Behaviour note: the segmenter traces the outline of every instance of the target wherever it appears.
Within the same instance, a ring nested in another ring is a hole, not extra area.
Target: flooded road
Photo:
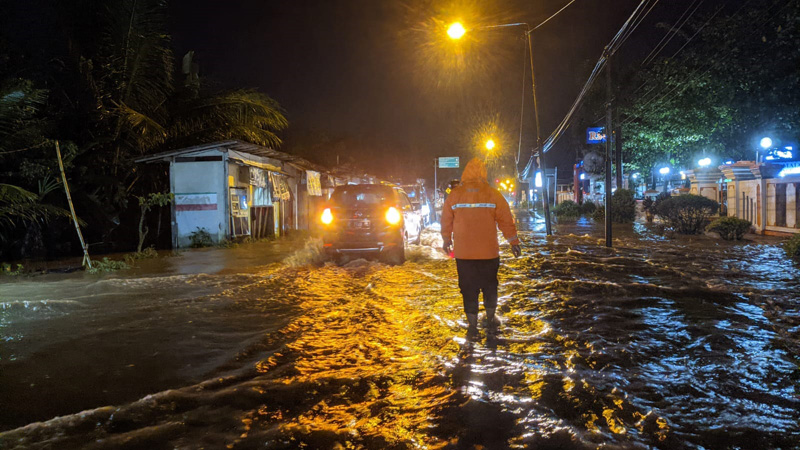
[[[533,448],[800,449],[800,270],[790,264],[773,240],[733,244],[704,237],[664,240],[640,225],[615,230],[614,250],[603,247],[602,229],[588,222],[555,227],[556,237],[545,238],[541,224],[522,216],[524,256],[516,260],[503,257],[499,306],[504,322],[499,333],[467,341],[454,264],[424,247],[414,249],[408,263],[399,267],[356,261],[344,267],[307,264],[317,258],[315,243],[255,244],[228,250],[200,250],[143,263],[141,268],[104,276],[76,274],[28,278],[0,284],[0,442],[0,448],[283,448],[368,449],[443,448]]]

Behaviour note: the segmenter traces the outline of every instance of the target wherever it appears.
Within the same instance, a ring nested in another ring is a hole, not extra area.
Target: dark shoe
[[[468,323],[468,327],[467,336],[476,336],[478,333],[478,319],[477,314],[466,314],[467,319]]]
[[[486,309],[486,323],[487,327],[491,329],[495,329],[501,325],[501,321],[496,315],[496,311],[493,309]]]

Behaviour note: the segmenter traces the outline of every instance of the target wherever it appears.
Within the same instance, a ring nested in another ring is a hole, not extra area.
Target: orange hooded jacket
[[[452,190],[443,206],[441,221],[441,233],[445,242],[453,240],[455,259],[493,259],[499,257],[499,246],[497,236],[498,226],[509,244],[519,244],[515,223],[508,204],[502,194],[488,184],[486,167],[480,159],[474,158],[465,167],[461,180],[462,184]]]

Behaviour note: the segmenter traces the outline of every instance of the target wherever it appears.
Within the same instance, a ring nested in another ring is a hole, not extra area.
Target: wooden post
[[[82,263],[83,266],[88,266],[91,270],[92,265],[87,246],[84,241],[76,215],[73,204],[65,173],[58,140],[55,144],[60,170],[64,187],[74,224],[84,255]]]

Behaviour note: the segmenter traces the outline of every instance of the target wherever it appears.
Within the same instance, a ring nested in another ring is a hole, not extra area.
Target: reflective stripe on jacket
[[[452,237],[456,259],[492,259],[499,257],[499,246],[497,235],[498,227],[510,244],[519,244],[515,223],[508,204],[502,194],[490,186],[486,180],[486,169],[481,161],[474,159],[466,166],[462,179],[464,184],[454,189],[448,197],[443,207],[441,221],[442,238],[446,241]]]

